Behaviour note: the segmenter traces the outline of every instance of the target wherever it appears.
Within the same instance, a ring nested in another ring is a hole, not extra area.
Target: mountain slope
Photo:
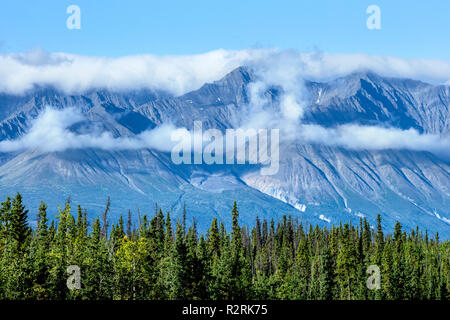
[[[179,215],[185,201],[190,215],[195,216],[201,228],[206,228],[211,216],[217,216],[227,223],[233,199],[237,200],[244,223],[252,223],[256,215],[267,218],[291,214],[310,223],[331,224],[349,220],[357,223],[359,218],[365,216],[373,225],[378,212],[383,215],[386,227],[391,227],[398,220],[409,229],[418,225],[433,232],[438,231],[445,237],[450,237],[450,163],[430,153],[401,150],[359,151],[316,145],[281,145],[280,171],[274,176],[260,176],[257,166],[240,166],[176,165],[170,161],[170,155],[154,150],[122,151],[72,150],[48,153],[33,150],[0,155],[0,197],[20,190],[34,211],[42,198],[54,207],[63,203],[67,196],[87,207],[93,217],[100,213],[109,194],[112,198],[112,212],[114,217],[129,210],[151,213],[155,200],[166,210],[172,210],[175,216]],[[258,79],[248,68],[240,67],[221,79],[181,96],[171,96],[165,93],[149,91],[129,92],[113,92],[106,90],[93,90],[89,92],[69,95],[50,88],[39,88],[22,96],[0,95],[0,140],[17,138],[25,134],[34,118],[48,105],[58,108],[76,107],[86,115],[86,124],[70,127],[75,132],[91,127],[110,132],[116,137],[132,136],[167,122],[183,127],[191,128],[195,120],[202,120],[205,127],[224,129],[231,127],[249,100],[248,84]],[[349,123],[389,126],[404,129],[414,128],[421,132],[449,135],[450,129],[449,111],[450,91],[449,86],[436,86],[413,80],[385,78],[369,72],[349,75],[326,83],[306,82],[308,104],[303,121],[328,127]],[[269,91],[274,100],[281,93],[277,87]]]

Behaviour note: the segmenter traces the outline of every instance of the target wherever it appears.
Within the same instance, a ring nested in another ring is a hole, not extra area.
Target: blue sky
[[[17,0],[0,2],[0,52],[25,52],[37,46],[52,52],[67,52],[86,55],[105,56],[120,56],[147,53],[163,55],[170,54],[194,54],[221,48],[228,49],[240,49],[256,47],[274,47],[307,51],[318,50],[333,53],[363,53],[398,56],[406,58],[427,58],[450,59],[450,24],[448,17],[450,10],[450,1],[444,0],[411,1],[353,0],[326,0],[304,1],[271,0],[181,1],[170,0],[160,1],[79,0],[63,1],[46,0],[34,1]],[[368,30],[366,26],[366,8],[373,3],[381,8],[381,30]],[[71,3],[81,7],[81,30],[70,30],[66,28],[67,8]]]

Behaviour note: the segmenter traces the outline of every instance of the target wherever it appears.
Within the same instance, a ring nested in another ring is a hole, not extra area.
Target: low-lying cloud
[[[356,149],[378,150],[383,149],[404,149],[429,152],[450,157],[450,138],[429,134],[421,134],[414,129],[406,130],[373,126],[345,125],[329,128],[301,123],[309,101],[304,86],[304,80],[326,80],[361,70],[370,70],[385,76],[393,76],[420,79],[436,83],[446,83],[450,77],[450,61],[418,59],[407,59],[359,54],[302,53],[297,51],[283,51],[275,49],[252,49],[236,51],[218,50],[197,55],[171,56],[140,55],[117,58],[91,57],[60,53],[49,53],[41,49],[35,49],[27,54],[0,54],[0,92],[20,94],[36,86],[51,85],[67,93],[78,92],[96,88],[105,88],[113,90],[149,89],[160,90],[179,95],[198,88],[205,83],[215,81],[239,66],[249,66],[257,79],[248,86],[250,101],[241,107],[239,118],[235,119],[234,128],[251,129],[280,129],[281,143],[299,142],[312,143]],[[109,132],[76,133],[68,128],[74,124],[86,120],[81,112],[74,108],[56,110],[49,107],[32,123],[28,133],[15,140],[0,141],[0,152],[9,152],[35,148],[48,152],[70,149],[95,148],[106,150],[125,150],[147,148],[169,152],[175,144],[170,138],[174,135],[193,135],[185,128],[177,128],[169,123],[131,137],[115,137]],[[276,86],[282,89],[277,106],[268,97],[267,90]]]
[[[148,130],[132,137],[115,137],[109,132],[105,132],[82,134],[78,134],[70,130],[69,127],[86,119],[80,111],[74,108],[68,108],[59,110],[48,107],[32,122],[29,132],[17,139],[0,141],[0,152],[12,152],[33,149],[37,149],[41,151],[48,152],[63,151],[69,149],[76,149],[93,148],[105,150],[130,150],[146,148],[155,149],[162,151],[170,151],[174,143],[171,143],[171,135],[174,131],[179,130],[184,133],[186,129],[177,129],[171,124],[164,124],[152,130]]]
[[[179,95],[198,88],[206,82],[211,82],[220,78],[237,67],[244,65],[253,67],[258,75],[267,75],[271,71],[270,77],[275,82],[290,79],[293,73],[301,73],[303,78],[314,80],[326,80],[360,70],[370,70],[385,76],[403,77],[428,81],[435,83],[445,83],[450,80],[450,61],[425,59],[406,59],[395,57],[360,54],[332,54],[316,52],[307,53],[274,49],[217,50],[195,55],[162,56],[152,55],[138,55],[115,58],[83,56],[65,53],[50,53],[38,48],[25,54],[0,54],[0,92],[19,94],[38,86],[53,86],[68,93],[80,92],[91,89],[104,88],[115,90],[144,89],[162,90]],[[275,68],[279,71],[274,73]]]
[[[308,143],[314,143],[331,146],[340,146],[348,149],[361,150],[404,149],[418,151],[428,151],[444,157],[450,158],[450,138],[441,136],[436,134],[421,134],[415,129],[402,130],[397,128],[387,128],[375,126],[363,126],[351,124],[347,124],[332,128],[325,128],[318,125],[301,125],[298,131],[298,140]]]
[[[164,124],[151,130],[147,130],[137,135],[130,137],[115,137],[109,132],[104,132],[84,134],[78,134],[69,129],[73,125],[82,121],[86,120],[80,110],[74,108],[58,109],[48,107],[32,122],[29,132],[17,139],[0,141],[0,152],[11,152],[35,149],[46,152],[63,151],[69,149],[79,149],[92,148],[112,151],[117,150],[134,150],[147,148],[169,153],[177,142],[172,140],[174,136],[186,136],[191,135],[192,139],[204,139],[204,137],[194,137],[193,132],[189,132],[186,128],[178,128],[171,124]],[[343,125],[333,128],[327,128],[317,125],[303,124],[298,127],[294,139],[292,136],[282,139],[283,142],[290,142],[336,146],[357,150],[405,149],[416,151],[427,151],[450,158],[450,138],[432,134],[421,134],[416,130],[412,129],[406,130],[373,126]],[[209,141],[204,140],[204,147]]]

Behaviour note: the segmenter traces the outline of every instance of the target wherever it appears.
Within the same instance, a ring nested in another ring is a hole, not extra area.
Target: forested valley
[[[37,213],[30,213],[24,206],[20,193],[13,198],[7,198],[0,206],[0,299],[63,300],[75,300],[210,299],[214,300],[233,299],[363,300],[369,299],[392,300],[409,299],[450,300],[449,253],[450,243],[419,229],[404,231],[399,222],[391,232],[383,231],[380,214],[374,227],[365,219],[361,219],[359,225],[341,224],[327,228],[309,225],[293,217],[286,216],[280,221],[260,221],[257,216],[253,227],[240,226],[238,206],[235,201],[229,216],[232,222],[230,231],[226,229],[223,221],[212,219],[210,227],[204,235],[198,232],[195,221],[186,222],[186,208],[181,219],[175,219],[156,205],[154,213],[139,215],[139,223],[134,223],[130,212],[119,218],[117,223],[109,225],[109,201],[102,216],[88,220],[88,213],[80,205],[72,208],[70,198],[53,221],[48,218],[46,204],[42,202]],[[367,271],[369,266],[376,266],[380,273],[380,288],[369,288],[367,284],[370,275]],[[78,266],[80,279],[78,288],[68,288],[68,266]],[[30,215],[37,215],[37,224],[31,228],[29,222]]]

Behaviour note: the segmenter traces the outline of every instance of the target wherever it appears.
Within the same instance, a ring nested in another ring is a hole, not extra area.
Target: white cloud
[[[335,128],[325,128],[318,125],[300,125],[297,137],[302,141],[309,143],[316,143],[333,146],[339,146],[351,149],[379,150],[384,149],[405,149],[417,151],[429,151],[443,156],[450,157],[450,138],[441,136],[436,134],[420,134],[417,130],[413,129],[403,130],[395,128],[386,128],[374,126],[362,126],[351,124],[339,126]]]
[[[83,56],[65,53],[50,53],[38,48],[23,54],[0,54],[0,92],[21,93],[32,88],[36,85],[51,85],[67,92],[77,92],[94,88],[105,88],[120,90],[147,88],[167,91],[178,95],[199,88],[202,84],[216,80],[237,67],[243,65],[254,67],[257,74],[269,84],[284,83],[286,88],[294,87],[296,82],[289,82],[297,77],[317,80],[324,80],[347,74],[354,71],[369,69],[382,75],[404,77],[440,83],[444,83],[450,80],[450,61],[422,59],[405,59],[396,57],[355,54],[304,53],[296,51],[283,51],[275,49],[251,49],[236,51],[218,50],[196,55],[165,56],[149,55],[138,55],[115,58]]]
[[[6,140],[0,141],[0,152],[6,152],[19,151],[29,149],[37,149],[47,152],[62,151],[68,149],[95,148],[106,150],[120,150],[149,148],[164,151],[170,151],[174,144],[170,138],[173,131],[182,129],[176,129],[172,124],[164,124],[152,130],[145,131],[140,134],[133,137],[122,137],[114,138],[110,132],[82,134],[78,134],[67,129],[72,125],[85,119],[79,110],[73,108],[69,108],[58,110],[48,107],[33,121],[28,133],[21,137],[15,140]]]
[[[32,88],[36,85],[51,85],[68,93],[79,92],[94,88],[106,88],[114,90],[122,90],[146,88],[158,90],[164,90],[175,94],[179,94],[199,88],[202,84],[216,80],[238,66],[249,57],[249,53],[245,51],[232,51],[218,50],[199,55],[185,56],[169,56],[139,55],[114,58],[81,56],[63,53],[47,53],[39,48],[25,54],[6,54],[0,55],[0,92],[21,93]]]
[[[128,150],[148,148],[166,152],[170,152],[178,142],[172,140],[173,134],[187,137],[191,135],[192,141],[196,139],[201,141],[204,137],[198,136],[184,128],[178,128],[171,124],[164,124],[151,130],[147,130],[133,137],[115,137],[109,132],[95,132],[79,134],[71,131],[69,127],[86,119],[79,109],[71,108],[59,110],[48,107],[32,122],[29,132],[17,139],[0,141],[0,152],[10,152],[31,149],[38,149],[45,152],[63,151],[69,149],[95,148],[105,150]],[[428,151],[450,158],[450,139],[430,134],[420,134],[415,129],[404,130],[393,128],[386,128],[371,126],[344,125],[333,128],[325,128],[318,125],[299,124],[295,137],[289,136],[284,138],[285,142],[293,142],[292,137],[296,142],[305,143],[314,143],[332,146],[339,146],[356,150],[405,149],[419,151]],[[208,144],[210,140],[203,140],[203,146]]]
[[[278,128],[282,130],[280,137],[285,141],[299,140],[304,142],[340,146],[351,149],[382,149],[397,148],[431,152],[450,156],[450,143],[448,137],[419,133],[413,129],[407,130],[369,126],[345,125],[334,128],[326,128],[316,125],[307,125],[300,123],[306,108],[303,79],[324,80],[367,68],[382,75],[421,79],[441,83],[450,79],[450,61],[417,59],[407,59],[359,54],[302,53],[297,51],[282,51],[275,49],[252,49],[237,51],[218,50],[198,55],[182,56],[166,56],[144,55],[115,58],[81,56],[63,53],[48,53],[40,48],[25,54],[0,54],[0,92],[22,93],[36,85],[51,85],[67,92],[81,91],[93,88],[105,88],[120,90],[147,88],[181,94],[218,79],[239,66],[244,65],[251,67],[258,79],[249,86],[250,102],[242,111],[234,127],[246,129]],[[29,132],[17,140],[0,142],[0,151],[6,152],[31,148],[39,148],[45,151],[58,151],[70,148],[98,148],[110,150],[125,149],[152,148],[169,152],[173,144],[170,138],[175,129],[189,135],[185,128],[176,128],[170,124],[165,124],[153,130],[146,131],[136,136],[115,138],[109,132],[84,134],[76,134],[67,128],[84,118],[76,109],[56,110],[49,108],[33,122]],[[283,90],[279,105],[274,107],[264,93],[272,86],[280,86]]]

